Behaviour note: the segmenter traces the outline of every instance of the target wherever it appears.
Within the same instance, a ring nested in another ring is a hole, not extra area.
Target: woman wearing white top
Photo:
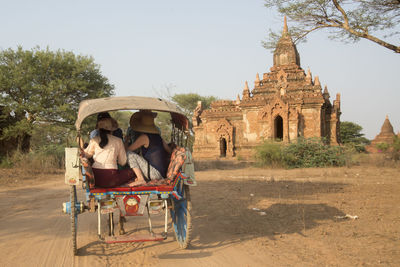
[[[130,180],[136,176],[131,168],[127,169],[119,170],[117,163],[123,166],[126,164],[127,160],[125,148],[121,139],[112,135],[112,133],[115,129],[113,127],[112,118],[105,118],[98,122],[99,135],[91,139],[87,148],[81,153],[88,158],[93,158],[94,162],[92,166],[93,172],[95,179],[95,185],[98,187],[115,187],[128,182]]]

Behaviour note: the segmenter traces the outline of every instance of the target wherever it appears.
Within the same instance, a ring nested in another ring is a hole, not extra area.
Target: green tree
[[[191,119],[193,112],[197,105],[197,101],[202,101],[203,108],[206,109],[210,107],[211,102],[212,102],[218,99],[217,98],[213,96],[200,96],[199,94],[195,93],[189,93],[185,94],[176,94],[171,97],[171,100],[177,104],[184,112],[187,116]]]
[[[355,123],[347,121],[345,121],[340,123],[340,139],[343,144],[353,145],[356,149],[358,151],[365,151],[365,145],[369,144],[371,142],[366,138],[365,138],[363,133],[360,132],[364,129],[361,126]]]
[[[295,22],[295,26],[291,27],[291,34],[295,41],[305,40],[305,38],[308,34],[317,30],[326,29],[330,30],[330,38],[354,42],[364,38],[395,52],[400,54],[400,46],[383,40],[399,34],[397,27],[400,21],[400,0],[294,0],[265,0],[265,6],[268,8],[276,8],[280,14],[287,16],[291,21]],[[269,49],[274,48],[277,41],[280,35],[270,31],[269,41],[263,43],[264,47]],[[383,33],[383,38],[377,37]]]
[[[92,57],[77,55],[63,50],[51,51],[47,48],[43,50],[38,47],[31,50],[24,50],[21,46],[15,50],[9,49],[0,51],[0,104],[3,108],[2,119],[11,116],[13,121],[3,129],[0,139],[5,140],[12,138],[17,138],[21,141],[26,136],[31,136],[35,126],[55,124],[69,129],[73,128],[79,103],[84,99],[111,96],[114,92],[114,88],[100,72],[99,65],[95,64]],[[21,147],[21,142],[17,147]]]

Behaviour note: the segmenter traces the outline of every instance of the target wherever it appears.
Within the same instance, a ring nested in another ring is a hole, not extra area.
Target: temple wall
[[[301,130],[303,134],[304,138],[321,137],[321,113],[320,109],[316,108],[303,108],[301,112],[301,113],[303,120],[302,128]]]
[[[296,120],[289,120],[289,141],[293,141],[297,139],[298,135],[298,121]]]
[[[244,143],[252,144],[256,143],[259,141],[261,133],[260,134],[261,130],[260,124],[258,121],[258,111],[256,110],[251,110],[253,111],[248,111],[243,113],[243,122],[244,128],[242,140],[243,141],[239,143],[246,144]]]

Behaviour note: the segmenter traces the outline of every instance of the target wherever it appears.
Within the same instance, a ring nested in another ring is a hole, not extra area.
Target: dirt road
[[[193,245],[187,250],[178,249],[171,230],[167,241],[128,244],[106,244],[98,241],[96,234],[96,215],[87,213],[79,215],[78,256],[72,257],[70,249],[70,217],[61,213],[61,204],[69,198],[68,187],[63,184],[63,176],[59,174],[38,179],[25,180],[25,186],[20,186],[3,170],[0,179],[9,179],[8,183],[0,185],[0,266],[138,266],[238,266],[400,266],[400,169],[357,167],[353,168],[283,170],[247,169],[201,171],[197,173],[198,187],[192,189],[193,213]],[[137,230],[146,226],[145,221],[134,222],[130,218],[126,229]],[[358,219],[342,218],[346,214],[359,217]]]

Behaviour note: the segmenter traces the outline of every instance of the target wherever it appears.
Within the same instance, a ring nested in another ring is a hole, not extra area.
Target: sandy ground
[[[15,171],[0,170],[0,266],[139,266],[229,266],[400,266],[400,170],[395,168],[355,167],[345,168],[281,170],[246,168],[226,170],[197,171],[198,186],[192,188],[193,218],[193,238],[190,248],[186,250],[179,249],[171,231],[167,240],[160,242],[106,244],[98,240],[96,233],[97,223],[95,214],[85,213],[78,216],[78,256],[72,257],[70,247],[70,218],[61,212],[61,204],[69,198],[69,189],[63,182],[63,175],[59,173],[48,175],[23,175]],[[130,217],[126,229],[131,231],[143,229],[146,225],[144,218],[135,221]],[[347,214],[359,219],[340,219]]]

